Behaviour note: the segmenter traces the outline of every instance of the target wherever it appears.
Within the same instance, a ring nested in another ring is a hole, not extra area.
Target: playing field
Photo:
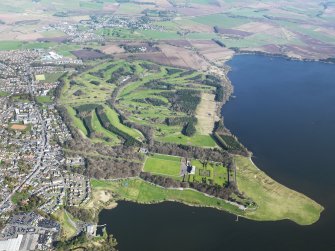
[[[45,75],[43,74],[38,74],[40,75],[35,75],[36,82],[37,81],[41,81],[45,80]]]
[[[153,174],[158,174],[166,176],[179,176],[180,174],[181,158],[179,157],[164,155],[155,154],[152,156],[148,157],[146,161],[144,166],[144,170],[145,172],[149,172]]]
[[[28,127],[26,125],[20,124],[12,124],[10,128],[14,130],[18,130],[21,131],[26,129]]]

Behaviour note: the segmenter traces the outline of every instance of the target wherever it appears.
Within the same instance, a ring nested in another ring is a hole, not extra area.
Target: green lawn
[[[0,91],[0,97],[5,97],[9,95],[9,93],[2,91]]]
[[[159,174],[169,176],[180,176],[180,174],[181,158],[179,157],[164,155],[154,154],[156,155],[151,156],[147,158],[144,166],[144,170],[145,172],[149,172],[155,174]]]
[[[11,198],[12,202],[17,205],[17,204],[23,200],[25,200],[29,198],[30,197],[29,193],[25,191],[26,192],[18,192],[14,193],[14,194]]]
[[[213,138],[209,135],[201,135],[197,134],[191,137],[188,137],[180,133],[174,133],[176,134],[171,134],[167,136],[157,138],[161,141],[164,142],[166,142],[179,144],[190,145],[206,147],[215,147],[217,146],[216,143]]]
[[[50,96],[46,95],[48,96],[38,96],[36,97],[36,101],[41,104],[51,104],[53,101]]]
[[[191,162],[192,166],[196,166],[196,170],[194,175],[190,175],[190,181],[203,182],[202,178],[205,178],[207,184],[213,184],[221,186],[225,185],[228,179],[227,178],[227,168],[225,167],[220,163],[208,163],[207,166],[203,166],[203,164],[198,160],[192,160]]]
[[[20,41],[0,41],[0,50],[15,50],[21,48],[22,45],[24,43]]]
[[[64,72],[54,72],[52,73],[48,73],[44,74],[45,78],[43,82],[52,83],[53,83],[59,80],[60,77],[64,75]]]
[[[250,159],[236,155],[235,160],[237,168],[237,183],[240,191],[257,203],[258,207],[256,211],[249,212],[245,215],[251,219],[266,221],[270,221],[288,219],[293,221],[301,225],[308,225],[316,222],[319,218],[321,213],[324,209],[323,207],[311,199],[300,193],[292,190],[280,184],[272,179],[254,165]]]
[[[236,214],[242,215],[244,212],[236,207],[220,199],[207,196],[199,192],[192,190],[167,189],[161,188],[146,182],[140,179],[128,179],[120,181],[113,181],[91,180],[92,192],[102,190],[114,192],[120,200],[128,200],[140,203],[157,203],[165,201],[176,201],[190,205],[197,206],[208,207],[212,207],[227,211]],[[94,201],[97,198],[93,198]]]

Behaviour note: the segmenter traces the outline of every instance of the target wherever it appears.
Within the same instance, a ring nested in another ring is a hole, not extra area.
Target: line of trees
[[[170,117],[165,119],[165,123],[169,126],[180,125],[184,125],[191,122],[195,124],[197,123],[197,118],[194,116],[185,116],[181,117]]]
[[[225,164],[223,165],[229,164],[227,163],[232,160],[228,152],[222,149],[215,148],[213,149],[209,148],[205,148],[193,146],[178,144],[161,142],[155,141],[153,145],[149,146],[149,151],[152,152],[163,154],[173,155],[197,159],[207,159],[216,162],[220,162]]]
[[[221,198],[227,200],[230,198],[233,193],[235,193],[239,194],[239,193],[236,186],[234,182],[230,182],[230,184],[226,186],[212,185],[206,184],[208,183],[192,182],[184,182],[172,179],[173,178],[156,175],[151,174],[147,172],[141,172],[140,177],[141,178],[146,181],[167,188],[191,188],[203,193],[219,198]]]

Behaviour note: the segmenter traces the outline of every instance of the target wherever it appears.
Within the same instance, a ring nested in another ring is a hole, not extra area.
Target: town
[[[5,250],[17,250],[15,244],[23,250],[48,250],[59,235],[59,225],[30,211],[36,209],[45,214],[50,215],[63,205],[64,201],[69,205],[78,205],[87,201],[90,195],[90,185],[86,177],[67,172],[63,166],[84,165],[83,159],[79,156],[75,158],[65,158],[60,146],[71,137],[69,130],[60,117],[55,107],[52,93],[59,83],[58,78],[65,73],[64,67],[68,66],[66,73],[72,71],[72,65],[81,64],[81,60],[63,59],[52,51],[38,50],[1,52],[2,64],[0,91],[1,95],[0,102],[1,141],[0,150],[0,188],[2,192],[0,199],[1,220],[8,222],[0,237],[0,249],[7,244],[14,248]],[[25,213],[12,214],[18,207]]]

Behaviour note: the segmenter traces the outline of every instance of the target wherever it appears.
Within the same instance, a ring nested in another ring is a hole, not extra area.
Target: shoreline
[[[250,51],[246,50],[244,51],[237,51],[236,50],[235,55],[229,60],[225,62],[228,62],[233,59],[234,56],[237,55],[257,55],[271,57],[282,58],[291,61],[310,62],[317,62],[329,64],[335,64],[335,59],[335,58],[319,59],[315,59],[301,58],[291,57],[287,55],[282,54],[270,53],[259,51]],[[330,60],[334,60],[334,61],[330,61]]]

